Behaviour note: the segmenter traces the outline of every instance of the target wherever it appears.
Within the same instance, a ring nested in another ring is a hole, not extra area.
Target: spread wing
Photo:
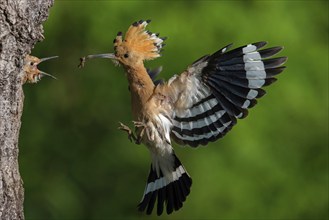
[[[256,99],[262,97],[266,92],[261,88],[268,85],[276,81],[275,76],[283,71],[285,67],[281,65],[288,59],[284,57],[266,59],[280,52],[283,47],[276,47],[260,50],[259,49],[265,46],[267,42],[259,42],[250,44],[228,51],[231,46],[230,44],[211,55],[207,55],[194,62],[187,70],[180,75],[172,77],[167,84],[171,89],[172,95],[174,118],[173,116],[171,135],[174,140],[180,144],[188,145],[196,147],[218,139],[224,136],[236,123],[237,119],[246,117],[248,113],[248,109],[252,107],[257,103]]]

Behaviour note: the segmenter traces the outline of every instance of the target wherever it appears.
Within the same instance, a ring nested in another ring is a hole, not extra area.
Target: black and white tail
[[[142,199],[138,206],[139,211],[145,211],[146,208],[146,214],[151,214],[157,199],[157,215],[162,215],[165,205],[167,214],[171,214],[174,210],[176,211],[182,207],[183,203],[186,199],[190,192],[190,188],[192,184],[192,180],[179,160],[173,152],[172,155],[174,158],[173,171],[165,174],[160,165],[159,176],[157,173],[156,169],[152,163],[144,194]]]

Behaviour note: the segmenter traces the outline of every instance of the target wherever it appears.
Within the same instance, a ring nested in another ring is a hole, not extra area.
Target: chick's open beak
[[[44,76],[46,76],[50,77],[54,79],[58,79],[52,75],[47,73],[40,70],[39,69],[40,76],[39,74],[39,79]],[[52,57],[41,58],[39,64],[47,60],[54,59],[54,58],[58,58],[58,56],[50,56]]]

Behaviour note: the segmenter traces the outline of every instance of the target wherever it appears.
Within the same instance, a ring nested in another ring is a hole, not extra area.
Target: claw
[[[137,143],[138,145],[142,143],[142,139],[144,132],[146,124],[145,126],[145,124],[141,122],[137,122],[133,121],[134,124],[136,128],[143,127],[142,131],[136,137],[132,131],[128,126],[123,124],[124,123],[119,122],[120,126],[117,128],[128,133],[128,138],[131,142],[134,141],[136,145]]]
[[[120,126],[117,128],[124,131],[127,131],[129,134],[131,131],[131,130],[128,126],[123,124],[124,123],[119,122]]]
[[[128,139],[132,142],[134,138],[135,141],[135,138],[131,130],[128,126],[123,124],[124,123],[119,122],[120,126],[119,125],[118,129],[124,131],[128,133]]]
[[[137,137],[136,142],[138,144],[140,144],[142,141],[143,136],[144,136],[145,131],[147,127],[147,126],[144,122],[138,121],[132,121],[135,127],[135,128],[139,129],[137,128],[141,128],[141,129]]]
[[[142,122],[138,121],[133,121],[135,128],[142,128],[140,132],[135,136],[131,129],[126,125],[120,122],[119,121],[120,127],[119,125],[118,129],[124,131],[128,133],[128,138],[131,142],[134,141],[136,145],[137,143],[138,145],[142,143],[142,141],[146,127],[146,124]]]
[[[143,122],[139,121],[132,121],[135,127],[140,128],[145,128],[146,126],[147,125]]]

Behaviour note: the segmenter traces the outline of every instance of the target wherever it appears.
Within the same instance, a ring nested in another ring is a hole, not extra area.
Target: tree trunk
[[[19,173],[18,158],[18,144],[19,132],[21,124],[21,118],[23,107],[24,96],[22,88],[24,74],[22,70],[25,56],[30,53],[36,42],[43,39],[43,30],[42,23],[48,18],[49,8],[53,5],[53,0],[0,0],[0,219],[24,219],[23,207],[24,195],[23,183]]]

